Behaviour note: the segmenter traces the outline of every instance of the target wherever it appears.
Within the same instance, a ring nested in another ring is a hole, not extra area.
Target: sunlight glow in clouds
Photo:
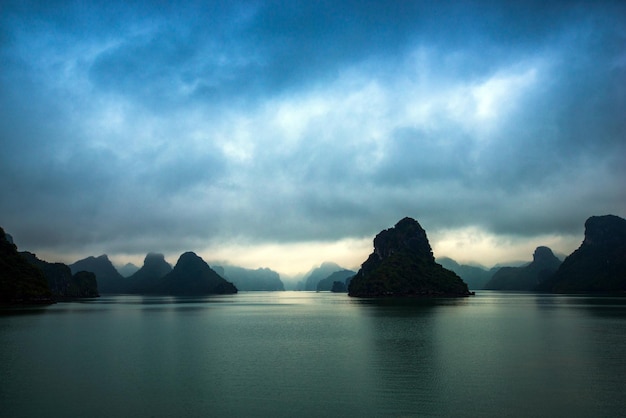
[[[266,266],[287,276],[291,277],[306,273],[310,269],[318,266],[325,261],[332,261],[348,269],[358,269],[373,250],[372,239],[358,239],[349,238],[331,242],[307,242],[284,244],[277,243],[252,245],[246,244],[228,243],[202,251],[203,258],[211,264],[219,265],[224,263],[253,269]],[[272,260],[271,265],[267,265],[268,260]]]
[[[450,257],[460,263],[466,263],[470,264],[479,260],[482,265],[489,268],[504,261],[532,261],[532,255],[537,246],[548,246],[558,254],[567,255],[574,251],[582,241],[581,236],[571,236],[549,235],[536,236],[531,239],[520,239],[514,236],[497,236],[486,232],[481,228],[471,227],[440,231],[433,234],[433,238],[429,236],[435,257]]]
[[[503,75],[505,76],[497,75],[491,78],[482,84],[477,86],[472,89],[472,94],[476,101],[476,108],[475,115],[479,120],[492,119],[497,118],[503,110],[513,105],[518,96],[527,88],[535,82],[536,78],[536,70],[532,68],[521,74]]]

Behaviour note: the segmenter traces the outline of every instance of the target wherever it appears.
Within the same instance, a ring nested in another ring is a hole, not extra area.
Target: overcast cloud
[[[370,250],[373,235],[409,215],[425,227],[438,256],[448,255],[464,261],[497,262],[494,257],[529,258],[535,245],[553,245],[554,251],[568,253],[581,243],[585,218],[606,213],[626,216],[626,5],[622,2],[397,2],[223,1],[171,4],[160,2],[1,2],[0,13],[0,225],[13,234],[18,246],[64,262],[107,252],[114,260],[141,260],[149,250],[167,253],[170,263],[187,250],[253,267],[265,266],[294,273],[330,258],[354,268]]]

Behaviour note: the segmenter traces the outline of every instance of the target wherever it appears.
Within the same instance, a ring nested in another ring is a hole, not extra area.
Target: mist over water
[[[0,408],[5,416],[466,416],[619,416],[625,408],[622,377],[626,375],[626,299],[611,297],[567,296],[483,291],[472,298],[398,301],[355,299],[342,294],[303,292],[254,292],[218,297],[194,298],[119,296],[33,309],[3,311],[0,320]]]

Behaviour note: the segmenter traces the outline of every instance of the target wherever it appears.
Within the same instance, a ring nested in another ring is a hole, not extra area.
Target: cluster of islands
[[[626,220],[615,215],[591,216],[585,223],[585,235],[580,247],[562,261],[554,255],[550,248],[541,246],[535,250],[532,262],[516,267],[500,267],[489,270],[474,266],[461,265],[448,258],[435,259],[425,231],[416,220],[407,217],[399,221],[394,227],[381,231],[373,240],[374,249],[357,272],[345,269],[334,263],[327,262],[309,272],[299,290],[343,292],[356,297],[461,297],[473,295],[472,290],[517,290],[562,293],[626,293]],[[19,252],[10,235],[0,228],[0,305],[27,304],[42,304],[81,298],[93,298],[105,294],[196,296],[215,294],[232,294],[240,291],[280,291],[285,289],[278,273],[266,268],[253,270],[232,266],[210,266],[200,257],[192,252],[183,253],[173,267],[158,253],[148,253],[142,267],[125,270],[125,276],[116,269],[106,255],[85,258],[70,265],[48,262],[27,251]]]

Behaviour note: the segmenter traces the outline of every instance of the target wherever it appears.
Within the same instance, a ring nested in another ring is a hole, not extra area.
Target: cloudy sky
[[[536,245],[548,245],[557,253],[568,254],[582,242],[584,221],[591,215],[626,214],[626,4],[621,1],[434,2],[430,1],[295,1],[113,2],[2,1],[0,11],[0,226],[13,235],[18,246],[49,260],[71,262],[90,255],[108,254],[114,262],[141,261],[148,251],[163,252],[173,264],[180,253],[191,249],[206,258],[254,268],[264,266],[292,275],[328,259],[355,268],[371,253],[373,236],[405,216],[416,218],[426,230],[436,255],[489,265],[515,259],[529,259]]]

